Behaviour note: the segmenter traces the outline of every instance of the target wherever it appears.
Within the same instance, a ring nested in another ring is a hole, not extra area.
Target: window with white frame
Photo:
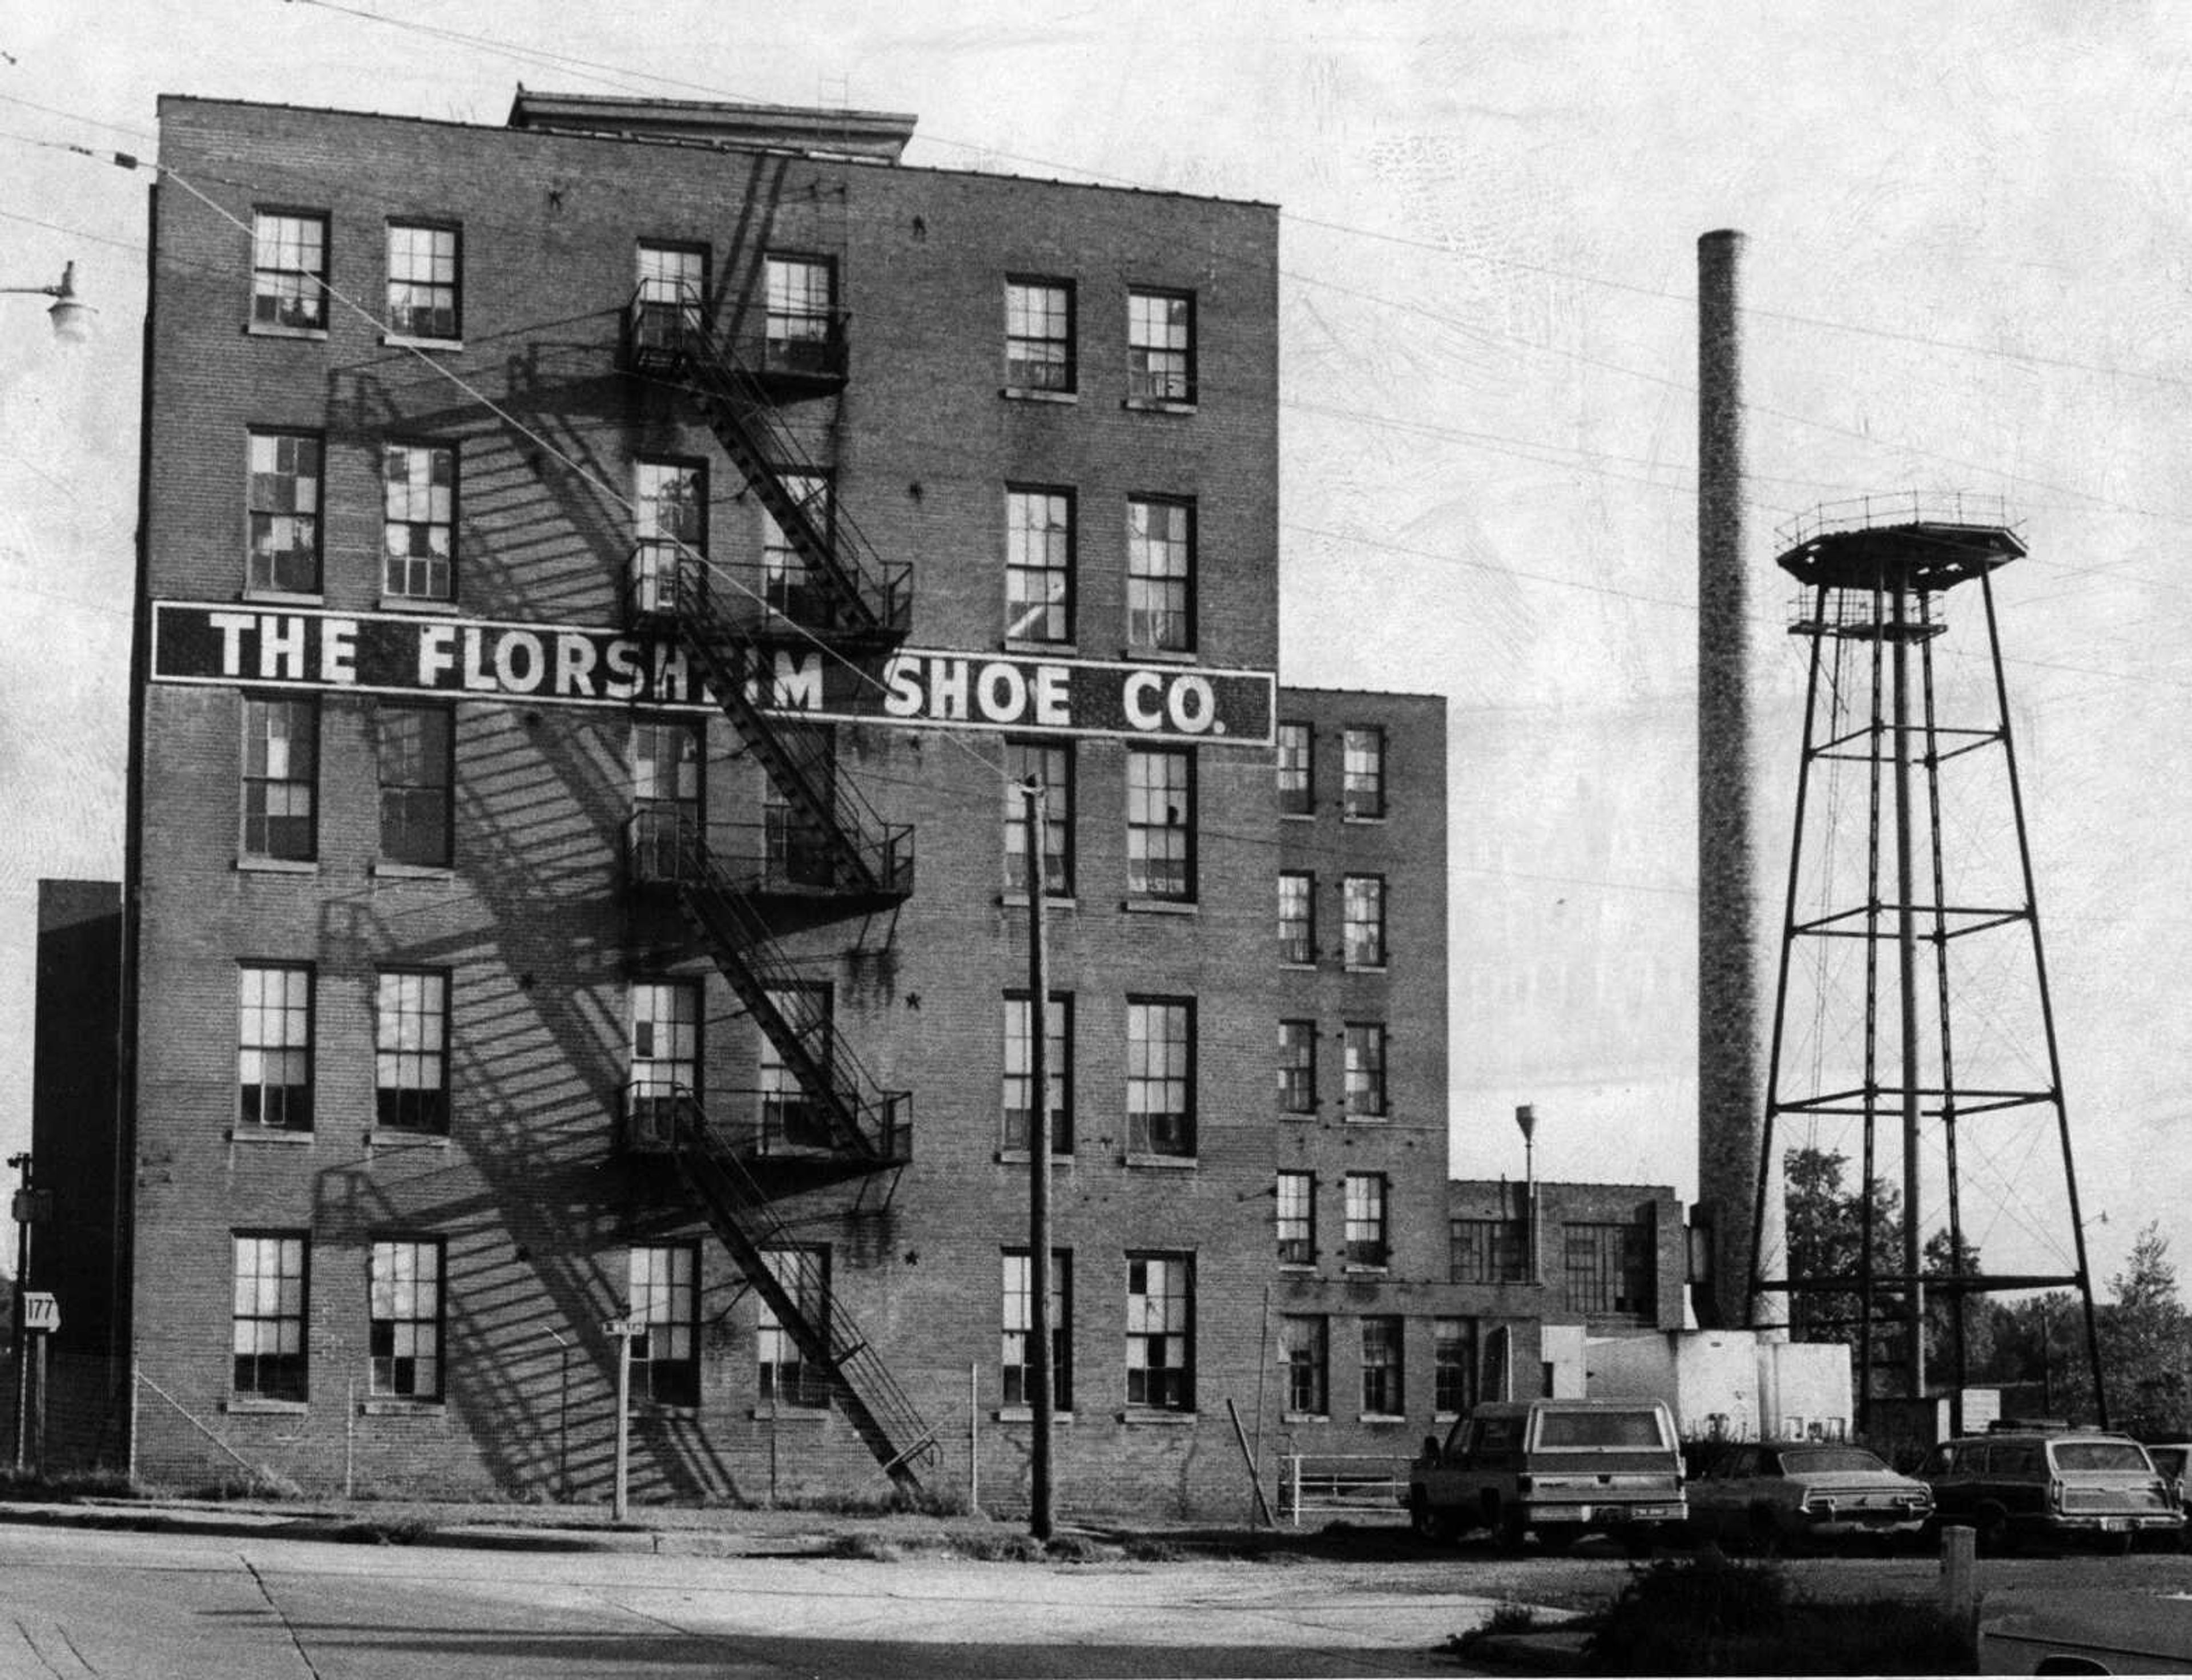
[[[828,1371],[807,1359],[799,1338],[779,1315],[770,1295],[758,1294],[756,1339],[759,1403],[763,1408],[819,1409],[829,1405],[831,1385]],[[788,1298],[800,1322],[813,1334],[826,1335],[831,1320],[829,1250],[820,1246],[764,1249],[763,1259],[772,1277]]]
[[[305,863],[316,858],[316,824],[318,703],[312,699],[246,696],[243,699],[242,853],[245,858]]]
[[[1184,652],[1193,648],[1195,520],[1193,504],[1179,499],[1129,498],[1127,585],[1128,645],[1130,651]]]
[[[1002,1087],[1003,1150],[1024,1152],[1031,1148],[1032,1092],[1032,1047],[1030,999],[1025,993],[1005,997],[1005,1054]],[[1071,1092],[1071,999],[1070,994],[1053,993],[1047,1006],[1046,1080],[1050,1094],[1050,1152],[1057,1157],[1073,1153]]]
[[[1287,871],[1278,875],[1278,957],[1282,963],[1303,966],[1314,964],[1316,958],[1315,918],[1315,876],[1310,872]]]
[[[1015,390],[1069,392],[1075,389],[1073,288],[1069,281],[1013,278],[1006,283],[1006,384]]]
[[[384,595],[399,599],[447,601],[454,598],[454,534],[456,514],[457,456],[452,445],[391,442],[384,446]]]
[[[1007,490],[1006,639],[1047,643],[1069,643],[1073,638],[1074,498],[1070,491],[1054,489],[1010,488]]]
[[[1128,300],[1128,395],[1131,399],[1192,404],[1196,398],[1193,295],[1187,293],[1138,289],[1130,291]]]
[[[798,886],[831,888],[837,884],[838,854],[828,826],[805,802],[795,802],[776,775],[763,776],[762,807],[767,872],[772,879]],[[836,751],[835,731],[831,725],[781,722],[773,726],[777,741],[819,804],[826,810],[836,798]]]
[[[699,1399],[699,1254],[694,1243],[634,1245],[628,1253],[627,1316],[641,1331],[631,1339],[631,1393],[635,1401],[682,1407],[697,1406]]]
[[[1387,1113],[1386,1067],[1387,1032],[1383,1023],[1350,1022],[1343,1029],[1344,1112],[1351,1118],[1382,1117]]]
[[[321,589],[321,511],[323,444],[318,433],[254,430],[248,436],[247,586],[254,591],[316,593]]]
[[[1002,1256],[1002,1291],[1000,1404],[1008,1408],[1030,1408],[1035,1403],[1033,1359],[1033,1294],[1031,1256],[1027,1250],[1007,1250]],[[1072,1409],[1071,1251],[1053,1249],[1048,1290],[1053,1406],[1059,1412]]]
[[[1279,810],[1284,815],[1306,815],[1313,812],[1313,774],[1314,735],[1311,724],[1296,721],[1280,721],[1276,727],[1276,785]]]
[[[699,987],[686,980],[634,982],[631,991],[631,1014],[627,1106],[635,1129],[654,1139],[667,1139],[674,1124],[675,1105],[682,1094],[696,1094],[699,1067]]]
[[[1378,969],[1386,966],[1385,909],[1385,882],[1381,876],[1349,875],[1343,878],[1343,955],[1344,966],[1350,969]]]
[[[1398,1316],[1365,1317],[1360,1323],[1361,1346],[1361,1410],[1368,1415],[1399,1417],[1405,1414],[1403,1340],[1403,1322]]]
[[[676,346],[688,332],[702,325],[707,293],[708,252],[705,247],[641,242],[636,248],[636,285],[632,331],[635,342],[642,350]]]
[[[239,968],[238,1125],[253,1129],[309,1131],[313,1128],[313,972],[305,964],[247,963]]]
[[[1383,1267],[1388,1264],[1390,1254],[1387,1206],[1387,1180],[1383,1174],[1349,1173],[1344,1179],[1344,1258],[1350,1266]]]
[[[1193,1258],[1183,1254],[1154,1254],[1129,1255],[1126,1329],[1127,1400],[1130,1409],[1179,1412],[1195,1410],[1193,1323]]]
[[[631,863],[635,880],[671,881],[685,878],[687,857],[699,841],[703,729],[697,723],[642,715],[633,719],[628,738],[632,792]]]
[[[834,265],[826,258],[771,254],[764,260],[765,365],[773,371],[826,374],[842,370],[834,307]]]
[[[1315,1174],[1307,1171],[1280,1170],[1276,1176],[1276,1258],[1282,1266],[1307,1266],[1315,1265]]]
[[[1343,733],[1343,815],[1356,819],[1377,819],[1386,815],[1385,746],[1384,730],[1375,728],[1349,728]]]
[[[758,1122],[761,1151],[766,1154],[830,1146],[832,1134],[826,1109],[802,1083],[774,1037],[758,1027],[757,1066],[761,1089]],[[768,997],[774,1010],[809,1057],[825,1068],[831,1066],[834,999],[831,986],[821,981],[768,988]]]
[[[388,1238],[373,1242],[369,1284],[369,1391],[374,1396],[431,1401],[442,1397],[443,1243],[438,1239]]]
[[[1288,1315],[1281,1319],[1281,1348],[1285,1370],[1287,1414],[1298,1416],[1322,1417],[1328,1414],[1328,1332],[1327,1318],[1321,1315]]]
[[[833,500],[831,480],[825,473],[781,469],[775,474],[797,511],[802,527],[796,537],[763,506],[761,510],[763,597],[769,607],[796,622],[816,622],[826,617],[827,603],[817,584],[809,551],[816,539],[827,546],[833,540]]]
[[[1193,753],[1184,749],[1129,750],[1127,755],[1127,891],[1136,898],[1184,902],[1196,896],[1196,820]]]
[[[412,705],[383,699],[376,702],[374,721],[379,814],[380,856],[387,862],[424,867],[448,867],[453,859],[454,709],[443,704]]]
[[[387,328],[391,334],[413,338],[454,340],[461,337],[460,280],[460,233],[455,226],[391,222],[387,228]]]
[[[1313,1113],[1316,1106],[1317,1035],[1314,1020],[1295,1019],[1279,1021],[1279,1097],[1282,1111],[1291,1114]]]
[[[1189,1000],[1140,998],[1128,1000],[1127,1107],[1128,1153],[1192,1157],[1196,1149],[1193,1092],[1194,1064],[1193,1005]]]
[[[640,458],[634,466],[634,548],[630,582],[634,610],[642,614],[671,614],[692,609],[702,583],[706,554],[706,471],[705,463],[686,460]]]
[[[1024,791],[1029,780],[1038,780],[1043,790],[1042,838],[1045,893],[1053,896],[1070,895],[1073,883],[1072,824],[1074,750],[1070,742],[1033,742],[1008,740],[1004,744],[1003,838],[1007,891],[1022,893],[1028,891],[1026,797]]]
[[[328,270],[328,219],[323,213],[259,211],[254,219],[252,323],[253,327],[323,331],[328,325],[325,284]]]
[[[376,1124],[384,1129],[446,1134],[449,1122],[448,1073],[447,1052],[448,978],[442,970],[383,970],[376,978]]]
[[[300,1231],[239,1231],[233,1234],[232,1344],[232,1390],[237,1396],[252,1399],[303,1402],[308,1398],[308,1356],[305,1333],[308,1283],[306,1234]]]
[[[1474,1321],[1455,1317],[1440,1317],[1433,1320],[1435,1409],[1441,1415],[1455,1415],[1471,1410],[1476,1403]]]

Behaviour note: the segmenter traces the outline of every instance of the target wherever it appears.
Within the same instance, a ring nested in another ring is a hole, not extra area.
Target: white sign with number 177
[[[32,1332],[51,1332],[58,1329],[60,1322],[57,1297],[49,1292],[26,1292],[23,1297],[25,1329]]]

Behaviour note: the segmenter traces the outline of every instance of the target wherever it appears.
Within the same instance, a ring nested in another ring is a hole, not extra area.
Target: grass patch
[[[1130,1562],[1168,1563],[1182,1562],[1189,1554],[1185,1548],[1171,1539],[1152,1536],[1137,1536],[1128,1540],[1124,1546],[1124,1555]]]
[[[1541,1631],[1546,1625],[1538,1607],[1510,1598],[1499,1601],[1485,1620],[1462,1633],[1449,1637],[1446,1649],[1456,1657],[1467,1658],[1475,1655],[1487,1641],[1499,1637],[1523,1634]]]
[[[157,1496],[158,1490],[134,1480],[119,1470],[92,1470],[49,1474],[0,1467],[0,1500],[63,1503],[103,1498],[146,1498]]]
[[[302,1488],[291,1478],[263,1465],[247,1474],[239,1471],[225,1474],[220,1481],[186,1492],[181,1497],[193,1500],[215,1501],[252,1500],[284,1502],[300,1500],[305,1497]]]
[[[329,1537],[346,1543],[391,1546],[413,1545],[431,1539],[437,1532],[437,1523],[422,1513],[363,1518],[339,1525]]]
[[[1663,1560],[1633,1571],[1629,1583],[1598,1619],[1586,1650],[1591,1672],[1607,1674],[1720,1675],[1937,1674],[1974,1672],[1976,1657],[1969,1637],[1930,1605],[1897,1599],[1818,1603],[1795,1591],[1786,1574],[1773,1564],[1736,1563],[1710,1551],[1695,1557]]]

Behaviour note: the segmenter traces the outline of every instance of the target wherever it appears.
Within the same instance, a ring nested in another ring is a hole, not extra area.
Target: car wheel
[[[2007,1514],[2002,1507],[1990,1505],[1981,1507],[1974,1516],[1975,1550],[1984,1555],[2004,1555],[2011,1549],[2012,1534]]]
[[[1751,1514],[1748,1534],[1749,1549],[1760,1557],[1772,1557],[1780,1556],[1788,1549],[1785,1539],[1779,1527],[1769,1512],[1757,1511]]]
[[[1493,1534],[1498,1548],[1503,1551],[1514,1552],[1521,1551],[1528,1527],[1522,1510],[1506,1508],[1495,1500],[1488,1511],[1488,1524]]]
[[[1410,1506],[1411,1525],[1417,1536],[1429,1544],[1441,1545],[1448,1543],[1454,1538],[1455,1526],[1447,1514],[1431,1506],[1422,1490],[1418,1489],[1412,1497]]]
[[[1580,1539],[1584,1532],[1581,1525],[1571,1523],[1542,1524],[1537,1531],[1541,1546],[1549,1553],[1565,1552]]]

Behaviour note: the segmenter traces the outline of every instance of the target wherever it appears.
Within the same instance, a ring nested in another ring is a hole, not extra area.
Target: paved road
[[[61,1529],[0,1529],[0,1680],[98,1675],[126,1680],[391,1680],[425,1675],[492,1680],[557,1677],[1014,1676],[1446,1675],[1464,1672],[1438,1648],[1489,1610],[1486,1597],[1459,1591],[1461,1569],[1395,1571],[1380,1566],[1195,1562],[1135,1567],[511,1552]]]

